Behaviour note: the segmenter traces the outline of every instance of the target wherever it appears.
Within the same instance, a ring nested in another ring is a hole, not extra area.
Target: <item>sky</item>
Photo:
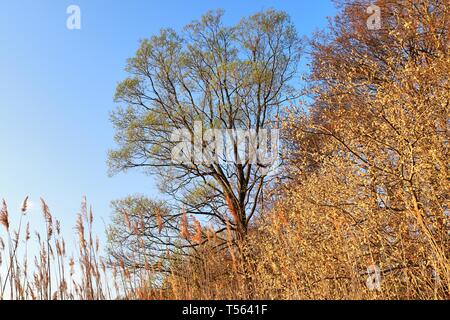
[[[277,1],[261,0],[169,0],[159,1],[143,0],[71,0],[20,0],[14,1],[0,0],[0,198],[8,202],[11,215],[19,216],[19,209],[24,198],[29,195],[31,207],[29,217],[32,226],[42,221],[39,200],[41,196],[46,200],[54,216],[62,222],[66,240],[75,239],[73,227],[84,195],[93,209],[96,221],[95,232],[102,236],[111,216],[110,201],[137,193],[159,198],[155,178],[135,170],[109,177],[107,171],[107,151],[115,146],[113,138],[114,130],[109,120],[109,113],[118,106],[112,101],[116,85],[127,76],[124,70],[126,59],[133,56],[141,40],[157,33],[162,28],[169,27],[179,30],[185,25],[210,10],[225,9],[225,21],[230,24],[238,22],[241,18],[268,8],[284,10],[290,15],[300,35],[307,35],[326,26],[326,17],[336,14],[331,0],[281,0]],[[78,5],[81,10],[81,30],[70,30],[65,26],[69,16],[66,12],[68,5]]]

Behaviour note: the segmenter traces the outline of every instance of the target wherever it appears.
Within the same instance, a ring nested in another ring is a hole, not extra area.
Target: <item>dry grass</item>
[[[45,232],[31,234],[30,224],[26,222],[28,210],[28,197],[23,204],[18,225],[15,230],[10,223],[10,214],[7,203],[3,200],[0,216],[3,230],[0,234],[0,299],[29,300],[41,300],[56,299],[60,300],[73,299],[98,299],[113,298],[115,293],[111,291],[108,271],[105,262],[99,255],[100,249],[98,239],[93,236],[92,229],[93,218],[92,212],[87,210],[85,201],[78,217],[76,229],[79,241],[77,245],[78,256],[69,258],[66,251],[66,243],[61,234],[61,226],[59,221],[55,219],[45,201],[41,199],[43,224],[45,224]],[[34,253],[29,250],[30,242],[38,243],[38,249]]]
[[[352,218],[340,216],[335,207],[323,208],[305,200],[310,192],[319,193],[314,182],[309,188],[304,186],[301,191],[295,190],[264,219],[260,219],[252,228],[244,245],[232,245],[230,241],[218,251],[218,239],[208,241],[196,248],[195,257],[171,256],[167,274],[158,272],[160,266],[147,264],[143,267],[125,266],[124,262],[113,265],[99,255],[100,245],[92,233],[93,215],[84,202],[77,220],[76,230],[78,238],[76,257],[67,257],[66,244],[61,235],[60,224],[52,215],[46,203],[42,200],[43,223],[46,227],[46,233],[31,235],[27,217],[27,200],[25,200],[17,229],[12,230],[8,208],[4,201],[0,215],[3,231],[0,246],[1,264],[0,299],[57,299],[61,300],[74,299],[88,300],[97,299],[339,299],[449,299],[448,280],[432,247],[426,240],[413,237],[407,226],[399,220],[390,236],[400,239],[394,243],[380,233],[380,225],[387,217],[381,215],[375,219],[361,222],[355,225]],[[381,290],[369,290],[366,283],[368,278],[367,266],[378,265],[381,271]],[[27,250],[29,242],[35,240],[39,243],[39,250],[35,256]],[[234,236],[229,232],[228,236],[231,240]]]

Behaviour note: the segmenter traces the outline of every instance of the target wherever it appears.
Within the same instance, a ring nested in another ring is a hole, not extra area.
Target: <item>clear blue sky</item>
[[[55,216],[62,220],[66,232],[72,233],[76,214],[79,210],[82,197],[86,195],[93,208],[97,221],[97,232],[103,234],[103,220],[107,223],[111,213],[109,205],[111,200],[137,193],[157,195],[154,179],[137,172],[131,172],[110,178],[107,174],[106,158],[107,150],[114,147],[113,129],[109,121],[109,112],[116,107],[112,100],[116,84],[126,76],[123,70],[127,58],[132,56],[137,48],[139,40],[158,32],[160,28],[171,27],[178,30],[210,9],[224,8],[226,20],[231,23],[237,22],[242,17],[267,8],[283,9],[290,14],[300,35],[309,35],[315,30],[325,26],[327,17],[335,14],[331,0],[281,0],[277,1],[261,0],[176,0],[153,1],[135,0],[122,1],[114,0],[49,0],[45,1],[27,0],[8,1],[1,0],[0,12],[0,197],[7,200],[12,211],[19,208],[22,200],[29,195],[34,207],[30,215],[32,222],[40,215],[39,197],[45,198]],[[66,25],[66,9],[71,3],[81,7],[82,30],[67,30]],[[74,238],[67,233],[68,241]]]

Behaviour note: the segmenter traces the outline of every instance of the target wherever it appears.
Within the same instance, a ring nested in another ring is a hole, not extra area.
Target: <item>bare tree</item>
[[[155,207],[142,197],[132,198],[115,204],[118,214],[111,239],[113,243],[124,245],[132,238],[121,213],[129,211],[136,216],[145,216],[144,238],[147,246],[156,247],[160,250],[191,248],[206,240],[205,225],[220,238],[222,232],[232,229],[235,241],[245,239],[252,217],[258,215],[263,188],[272,180],[277,163],[264,161],[265,147],[269,141],[258,138],[262,130],[277,129],[280,107],[296,98],[296,94],[292,83],[297,73],[296,69],[301,51],[300,41],[287,13],[269,10],[241,20],[237,25],[229,27],[223,24],[221,11],[208,13],[199,20],[187,25],[181,34],[171,29],[163,29],[159,34],[142,41],[136,55],[128,61],[127,70],[130,76],[118,85],[115,100],[124,105],[112,114],[112,121],[116,129],[118,148],[109,154],[111,173],[138,167],[160,177],[160,189],[169,198],[163,206],[165,214],[161,226],[156,223]],[[220,143],[226,147],[226,152],[217,144],[210,150],[209,157],[203,156],[208,145],[208,132],[211,128],[230,133],[227,140]],[[192,145],[177,153],[181,140],[179,132],[190,137]],[[246,130],[245,143],[236,136],[236,130]],[[201,136],[200,147],[193,140]],[[174,161],[176,157],[181,155],[185,161]],[[257,156],[252,159],[252,149]]]

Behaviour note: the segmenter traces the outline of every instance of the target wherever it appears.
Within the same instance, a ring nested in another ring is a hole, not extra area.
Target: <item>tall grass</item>
[[[127,265],[122,261],[116,264],[101,256],[101,247],[98,239],[93,233],[93,214],[84,200],[77,218],[75,230],[77,237],[75,256],[68,256],[66,243],[62,236],[60,222],[54,217],[45,201],[41,199],[42,217],[45,232],[32,234],[27,219],[28,207],[26,198],[23,204],[17,226],[12,226],[7,203],[3,201],[0,213],[0,223],[3,229],[0,235],[0,299],[31,300],[161,299],[449,299],[446,275],[440,270],[430,249],[420,242],[411,243],[402,234],[402,249],[391,253],[384,242],[379,248],[373,242],[373,247],[367,246],[370,227],[375,228],[376,221],[372,226],[363,225],[353,230],[355,237],[342,235],[349,231],[349,226],[345,220],[332,218],[331,212],[326,215],[305,204],[299,205],[298,198],[292,197],[281,206],[276,206],[269,216],[253,225],[246,240],[239,245],[229,244],[217,250],[217,240],[204,241],[195,250],[195,258],[172,256],[166,272],[161,273],[158,265],[133,266]],[[379,256],[390,256],[381,265],[381,284],[379,290],[371,290],[367,285],[368,276],[366,266]],[[32,241],[37,243],[38,250],[28,250]],[[129,226],[138,233],[138,227]]]
[[[68,256],[67,252],[66,243],[61,233],[61,225],[59,220],[55,219],[45,201],[41,198],[42,218],[45,231],[32,234],[30,225],[27,221],[28,207],[28,197],[23,203],[20,215],[18,226],[14,228],[11,224],[11,216],[6,201],[3,200],[0,215],[0,223],[4,230],[0,234],[0,299],[26,300],[57,299],[100,299],[113,298],[114,294],[109,285],[109,276],[105,260],[99,255],[100,249],[98,238],[94,238],[92,229],[93,219],[92,212],[87,210],[86,202],[83,202],[81,212],[78,216],[76,228],[78,239],[76,256]],[[30,242],[34,242],[33,247],[38,249],[30,250]]]

